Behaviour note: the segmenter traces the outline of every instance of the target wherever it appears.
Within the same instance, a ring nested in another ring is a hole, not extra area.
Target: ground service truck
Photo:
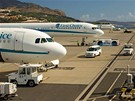
[[[43,74],[38,73],[38,70],[37,70],[40,66],[41,68],[41,65],[35,64],[31,65],[33,64],[23,64],[25,65],[21,65],[19,68],[18,72],[16,73],[10,73],[8,76],[8,81],[15,84],[20,85],[27,85],[31,87],[32,87],[40,83],[43,79]]]

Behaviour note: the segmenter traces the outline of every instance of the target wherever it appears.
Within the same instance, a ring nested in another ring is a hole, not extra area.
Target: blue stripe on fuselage
[[[4,52],[13,53],[26,54],[49,54],[49,52],[36,52],[28,51],[16,50],[4,49],[0,49],[0,52]]]
[[[94,33],[90,32],[85,32],[73,31],[61,30],[53,30],[41,29],[36,29],[36,30],[44,32],[53,32],[66,33],[71,33],[84,34],[97,34],[93,32]]]

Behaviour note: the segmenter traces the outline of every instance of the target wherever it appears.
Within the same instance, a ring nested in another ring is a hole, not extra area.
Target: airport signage
[[[9,34],[1,33],[0,35],[0,39],[11,39],[12,35],[13,34]]]
[[[83,25],[77,24],[56,24],[56,28],[59,29],[80,29],[82,26]]]

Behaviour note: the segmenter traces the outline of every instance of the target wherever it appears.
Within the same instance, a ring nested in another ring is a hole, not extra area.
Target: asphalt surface
[[[17,87],[17,95],[19,96],[10,98],[9,97],[8,101],[74,101],[76,98],[82,91],[86,86],[87,85],[77,84],[69,84],[71,85],[65,84],[50,84],[40,83],[40,84],[34,87],[20,86]],[[8,80],[7,76],[5,76],[12,72],[17,72],[15,71],[11,71],[9,72],[4,72],[0,73],[0,81],[3,82],[7,82]],[[0,101],[6,101],[1,99],[0,99]]]
[[[39,85],[33,88],[32,86],[32,88],[26,87],[18,87],[18,97],[14,98],[13,97],[13,101],[19,101],[17,100],[26,101],[74,101],[75,99],[81,92],[85,87],[85,85],[70,85],[54,84],[39,84]]]
[[[120,92],[120,89],[124,82],[125,82],[126,74],[127,73],[122,73],[118,79],[117,80],[116,79],[120,73],[107,73],[107,75],[105,77],[93,93],[89,98],[88,101],[94,101],[92,100],[97,101],[109,101],[114,95],[118,96],[118,92]],[[114,82],[115,80],[116,80],[115,84]],[[119,99],[116,100],[119,101]],[[114,83],[114,85],[112,84]]]
[[[104,36],[99,37],[102,38],[110,38],[119,39],[121,43],[120,46],[113,47],[111,46],[102,46],[103,52],[103,53],[100,57],[92,58],[85,58],[84,55],[86,50],[88,46],[76,46],[76,43],[70,42],[73,40],[81,40],[81,38],[75,37],[57,38],[56,36],[55,40],[63,44],[66,48],[68,52],[66,56],[62,59],[60,60],[60,64],[59,69],[53,69],[46,72],[44,74],[45,77],[48,77],[48,79],[43,81],[42,83],[32,88],[24,86],[19,86],[17,91],[18,97],[13,98],[8,100],[17,101],[73,101],[77,98],[81,98],[79,96],[84,90],[87,86],[92,84],[92,81],[94,81],[99,73],[103,70],[106,66],[117,54],[120,51],[124,44],[126,42],[130,39],[133,34],[123,34],[123,31],[119,32],[109,33],[106,31]],[[128,63],[132,66],[133,66],[133,71],[135,66],[134,58],[129,63],[130,56],[125,57],[120,54],[120,56],[117,60],[113,66],[115,68],[110,68],[110,69],[107,73],[103,79],[96,88],[92,94],[92,95],[88,96],[88,101],[108,101],[114,97],[113,101],[119,101],[118,97],[116,94],[120,89],[120,88],[124,81],[126,76],[125,73],[121,73],[120,77],[119,74],[120,74],[120,70],[125,69],[124,67],[126,67]],[[13,64],[0,64],[0,81],[4,81],[3,82],[7,81],[7,76],[4,76],[10,73],[15,71],[18,67]],[[86,41],[91,41],[96,38],[89,38],[91,39]],[[119,77],[117,81],[116,79],[119,75]],[[135,41],[133,41],[133,44],[135,44]],[[114,84],[115,79],[116,81],[115,83]]]
[[[92,85],[93,85],[93,87],[92,89],[91,86],[88,88],[84,94],[85,96],[80,98],[80,101],[84,100],[84,101],[88,100],[86,101],[117,101],[121,100],[119,98],[119,93],[123,84],[127,78],[126,75],[125,71],[127,71],[126,67],[128,66],[126,65],[132,65],[130,66],[134,68],[129,69],[131,70],[133,74],[134,73],[134,69],[135,67],[133,66],[134,62],[134,58],[135,54],[134,54],[131,56],[123,56],[123,48],[121,48],[118,53],[113,56],[115,56],[105,68],[104,68],[105,70],[101,72],[97,79],[95,81]],[[126,41],[129,42],[130,42],[134,43],[135,39],[134,35],[135,35],[134,33],[129,39],[129,40]],[[95,88],[96,86],[96,89],[93,90],[94,87]],[[87,97],[89,95],[91,96],[89,96],[87,100]],[[101,75],[103,74],[105,73],[105,75]],[[119,67],[116,66],[121,66]],[[103,80],[102,78],[103,76]],[[92,91],[92,95],[91,93]],[[99,82],[100,81],[102,82]],[[89,89],[90,88],[90,91]],[[87,92],[88,91],[90,92]]]

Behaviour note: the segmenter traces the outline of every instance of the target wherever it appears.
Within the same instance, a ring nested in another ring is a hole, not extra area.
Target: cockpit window
[[[37,38],[35,41],[35,43],[39,43],[40,42],[40,38]]]
[[[51,38],[46,38],[48,42],[53,42],[55,41]]]
[[[98,29],[100,28],[97,27],[92,27],[93,30]]]
[[[55,41],[51,38],[37,38],[35,41],[35,43],[44,43],[49,42],[53,42]],[[40,42],[40,40],[41,40],[41,41]]]
[[[41,43],[43,43],[47,42],[45,38],[42,38],[41,41]]]

